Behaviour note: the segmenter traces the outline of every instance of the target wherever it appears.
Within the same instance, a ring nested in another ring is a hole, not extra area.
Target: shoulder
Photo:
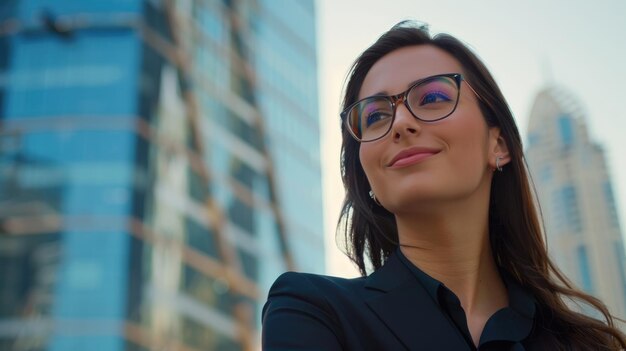
[[[350,309],[349,304],[354,304],[361,299],[356,298],[365,278],[347,279],[321,275],[291,272],[287,272],[278,277],[272,286],[262,312],[262,320],[263,326],[262,339],[264,350],[281,349],[282,346],[289,345],[293,349],[299,349],[293,345],[307,345],[313,349],[338,350],[345,341],[343,316],[346,308]]]
[[[269,298],[286,294],[305,295],[315,294],[318,297],[320,293],[331,294],[349,294],[363,287],[365,281],[364,277],[349,279],[324,275],[306,273],[290,272],[286,272],[279,276],[271,287],[269,294]]]
[[[267,302],[264,308],[264,312],[274,304],[284,305],[288,304],[301,305],[303,302],[324,310],[333,309],[332,305],[337,301],[355,297],[364,286],[365,278],[361,277],[352,279],[306,273],[286,272],[279,276],[273,284],[269,292]]]

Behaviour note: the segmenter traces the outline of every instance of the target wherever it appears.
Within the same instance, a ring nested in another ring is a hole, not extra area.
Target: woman
[[[353,65],[344,97],[342,163],[343,179],[347,192],[340,223],[347,223],[344,234],[351,245],[348,254],[361,270],[362,278],[345,279],[289,272],[276,279],[263,312],[263,350],[617,350],[626,348],[626,337],[613,325],[613,318],[600,301],[574,288],[548,258],[527,174],[520,137],[507,103],[487,69],[465,45],[447,34],[431,38],[426,30],[405,21],[392,28],[362,54]],[[563,300],[573,299],[593,307],[604,316],[605,323],[574,311]],[[374,272],[366,277],[366,267],[372,267]]]

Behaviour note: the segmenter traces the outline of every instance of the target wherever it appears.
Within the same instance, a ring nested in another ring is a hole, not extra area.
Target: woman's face
[[[371,187],[377,198],[386,209],[395,214],[428,208],[433,204],[460,200],[478,196],[489,197],[489,188],[496,157],[503,152],[506,147],[499,136],[499,129],[488,127],[478,105],[478,99],[466,82],[462,82],[457,109],[447,118],[433,122],[423,122],[413,117],[404,104],[397,106],[395,120],[389,133],[377,141],[360,143],[360,160]],[[439,74],[452,73],[464,73],[461,65],[454,57],[442,50],[430,45],[421,45],[401,48],[388,54],[375,63],[366,76],[359,94],[359,99],[377,94],[393,95],[403,92],[416,80]]]

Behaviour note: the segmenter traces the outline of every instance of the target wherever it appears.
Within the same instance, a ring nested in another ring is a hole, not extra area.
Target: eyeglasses
[[[420,80],[411,85],[405,92],[392,96],[376,95],[365,98],[350,105],[340,114],[349,131],[358,142],[368,142],[377,140],[388,134],[395,119],[396,108],[400,103],[404,104],[414,117],[421,121],[432,122],[443,119],[451,115],[457,107],[460,94],[460,86],[463,79],[462,75],[457,73],[450,73],[431,76]],[[478,96],[474,90],[468,85],[471,90]]]

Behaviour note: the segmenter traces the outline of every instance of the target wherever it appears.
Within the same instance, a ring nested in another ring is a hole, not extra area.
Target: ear
[[[489,140],[488,161],[489,167],[494,170],[496,170],[498,164],[501,167],[509,163],[511,160],[508,147],[506,140],[502,137],[500,127],[490,127],[489,130]],[[499,157],[499,161],[497,164],[496,161]]]

